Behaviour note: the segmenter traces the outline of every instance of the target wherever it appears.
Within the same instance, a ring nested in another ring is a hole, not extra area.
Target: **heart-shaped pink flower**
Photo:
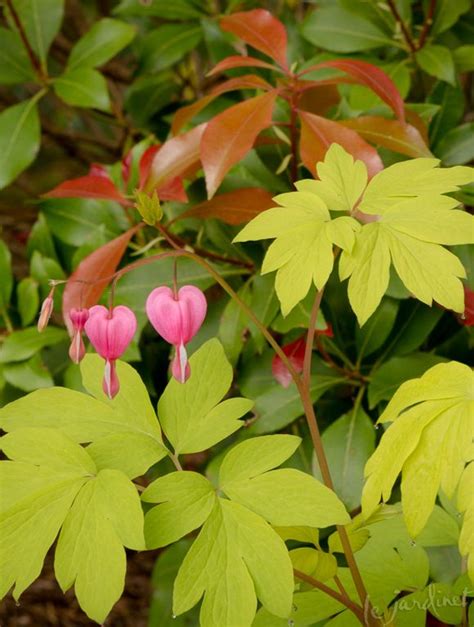
[[[114,362],[123,354],[133,338],[137,327],[136,317],[132,310],[124,306],[119,306],[109,309],[101,305],[95,305],[89,311],[89,316],[84,326],[86,334],[99,355],[106,360],[105,370],[103,382],[103,389],[109,398],[113,398],[118,392],[120,387]]]
[[[207,303],[203,292],[194,286],[188,285],[180,288],[176,295],[171,288],[165,286],[159,287],[153,290],[147,298],[146,307],[147,316],[155,329],[166,341],[175,346],[176,354],[172,364],[172,373],[177,380],[184,383],[190,375],[190,370],[185,345],[196,335],[204,320],[207,310]]]

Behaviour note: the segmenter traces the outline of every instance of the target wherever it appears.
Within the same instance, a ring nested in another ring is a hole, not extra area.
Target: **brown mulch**
[[[75,598],[73,590],[63,594],[55,580],[53,566],[53,555],[48,555],[40,578],[33,583],[22,595],[17,606],[10,594],[0,604],[0,627],[98,627],[96,623],[87,618],[80,608]],[[149,606],[151,594],[151,575],[158,551],[149,551],[141,553],[129,553],[125,589],[121,598],[113,608],[103,627],[147,627]]]

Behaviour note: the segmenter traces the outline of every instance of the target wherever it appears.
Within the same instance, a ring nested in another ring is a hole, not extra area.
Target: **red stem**
[[[433,22],[433,18],[436,6],[436,0],[430,0],[430,2],[421,33],[417,45],[417,50],[420,50],[425,44],[431,28]]]
[[[400,26],[402,33],[407,44],[409,48],[412,53],[416,52],[417,48],[406,25],[403,20],[394,1],[395,0],[387,0],[387,3],[396,21]]]

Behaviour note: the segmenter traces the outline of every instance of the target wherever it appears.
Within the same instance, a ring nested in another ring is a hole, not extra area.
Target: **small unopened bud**
[[[161,220],[163,213],[158,196],[155,189],[152,195],[148,195],[147,193],[136,190],[135,193],[135,206],[146,224],[154,225]]]
[[[54,292],[54,286],[48,295],[45,299],[42,304],[40,313],[37,325],[38,332],[42,332],[47,326],[53,310],[54,304],[53,296]]]
[[[69,313],[70,320],[73,326],[73,335],[69,351],[69,355],[72,361],[77,364],[82,360],[85,354],[85,348],[82,336],[82,332],[89,317],[89,313],[88,309],[78,309],[72,308]]]

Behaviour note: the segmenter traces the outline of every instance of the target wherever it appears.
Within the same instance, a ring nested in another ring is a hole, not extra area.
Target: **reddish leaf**
[[[395,84],[389,76],[382,70],[374,65],[364,61],[348,59],[337,59],[320,63],[304,70],[301,74],[325,67],[331,67],[342,71],[348,74],[359,83],[369,88],[373,91],[385,102],[390,106],[398,118],[401,122],[405,122],[404,104],[402,99]]]
[[[197,101],[178,110],[173,118],[172,127],[173,134],[177,134],[185,124],[221,94],[230,91],[241,89],[272,89],[271,85],[261,77],[254,75],[248,75],[240,77],[232,78],[217,86],[213,89],[209,95],[205,96]]]
[[[256,9],[246,12],[235,13],[221,18],[220,23],[222,29],[235,35],[253,47],[259,50],[273,59],[283,68],[287,69],[287,35],[283,24],[265,9]]]
[[[278,92],[274,91],[246,100],[229,108],[210,121],[202,137],[201,148],[201,158],[206,177],[206,182],[209,199],[213,196],[228,170],[245,156],[252,147],[259,133],[271,124],[273,107]]]
[[[219,62],[207,75],[211,76],[229,69],[244,67],[257,67],[279,71],[281,71],[279,68],[259,59],[253,57],[240,55],[227,57]]]
[[[201,138],[206,128],[207,124],[202,124],[187,132],[177,136],[165,142],[154,156],[148,174],[144,183],[144,190],[149,192],[156,188],[160,188],[164,183],[178,176],[184,176],[199,165],[200,159],[200,150]]]
[[[228,224],[236,225],[244,223],[249,221],[261,212],[275,205],[271,194],[266,190],[259,188],[243,188],[216,196],[210,200],[201,203],[193,207],[189,210],[179,215],[173,222],[182,219],[191,217],[200,218],[217,218]]]
[[[188,198],[186,192],[184,188],[183,181],[182,177],[176,177],[161,185],[157,190],[157,193],[160,200],[165,201],[170,201],[187,202]]]
[[[431,157],[433,156],[417,129],[412,125],[395,120],[391,120],[375,116],[362,116],[358,118],[347,120],[340,122],[346,127],[352,129],[361,135],[362,137],[375,144],[412,157]]]
[[[308,81],[309,85],[307,86],[303,85],[304,91],[302,91],[299,101],[299,107],[305,111],[321,115],[325,113],[329,108],[339,103],[341,98],[340,94],[335,84],[323,85],[319,82]]]
[[[139,189],[142,189],[150,173],[151,166],[154,158],[161,146],[160,144],[156,144],[148,147],[143,153],[140,159],[139,166]]]
[[[429,147],[429,136],[428,129],[427,125],[421,117],[421,116],[414,111],[409,109],[405,109],[406,121],[413,126],[418,130],[425,144]]]
[[[306,340],[304,336],[282,347],[282,350],[287,357],[294,368],[299,374],[303,369]],[[287,367],[284,363],[279,355],[275,355],[272,360],[272,373],[277,382],[284,387],[287,388],[292,381],[292,377]]]
[[[301,122],[300,153],[302,161],[312,174],[316,176],[316,163],[324,159],[325,154],[331,143],[338,143],[355,158],[363,161],[367,167],[369,176],[373,176],[383,168],[382,160],[375,149],[371,146],[354,131],[338,123],[310,113],[299,111]]]
[[[122,178],[125,184],[129,184],[128,183],[130,176],[132,160],[133,156],[132,151],[129,151],[126,156],[122,159],[121,166],[121,170]]]
[[[65,181],[43,196],[57,198],[69,198],[73,197],[101,199],[106,200],[113,200],[125,205],[131,204],[117,188],[111,180],[103,175],[89,175]]]
[[[465,307],[463,315],[459,317],[461,324],[468,326],[474,326],[474,292],[468,286],[464,285],[465,301]]]
[[[64,322],[71,333],[71,327],[68,313],[72,308],[91,307],[97,303],[110,280],[110,276],[114,273],[132,237],[142,225],[137,225],[99,248],[82,260],[67,282],[63,294],[62,305]]]
[[[169,200],[174,200],[182,202],[186,202],[188,200],[181,177],[176,177],[165,181],[155,188],[160,199],[164,201]],[[146,149],[141,158],[139,164],[139,189],[141,190],[144,186],[150,173],[151,166],[156,155],[161,148],[161,145],[157,144]]]

